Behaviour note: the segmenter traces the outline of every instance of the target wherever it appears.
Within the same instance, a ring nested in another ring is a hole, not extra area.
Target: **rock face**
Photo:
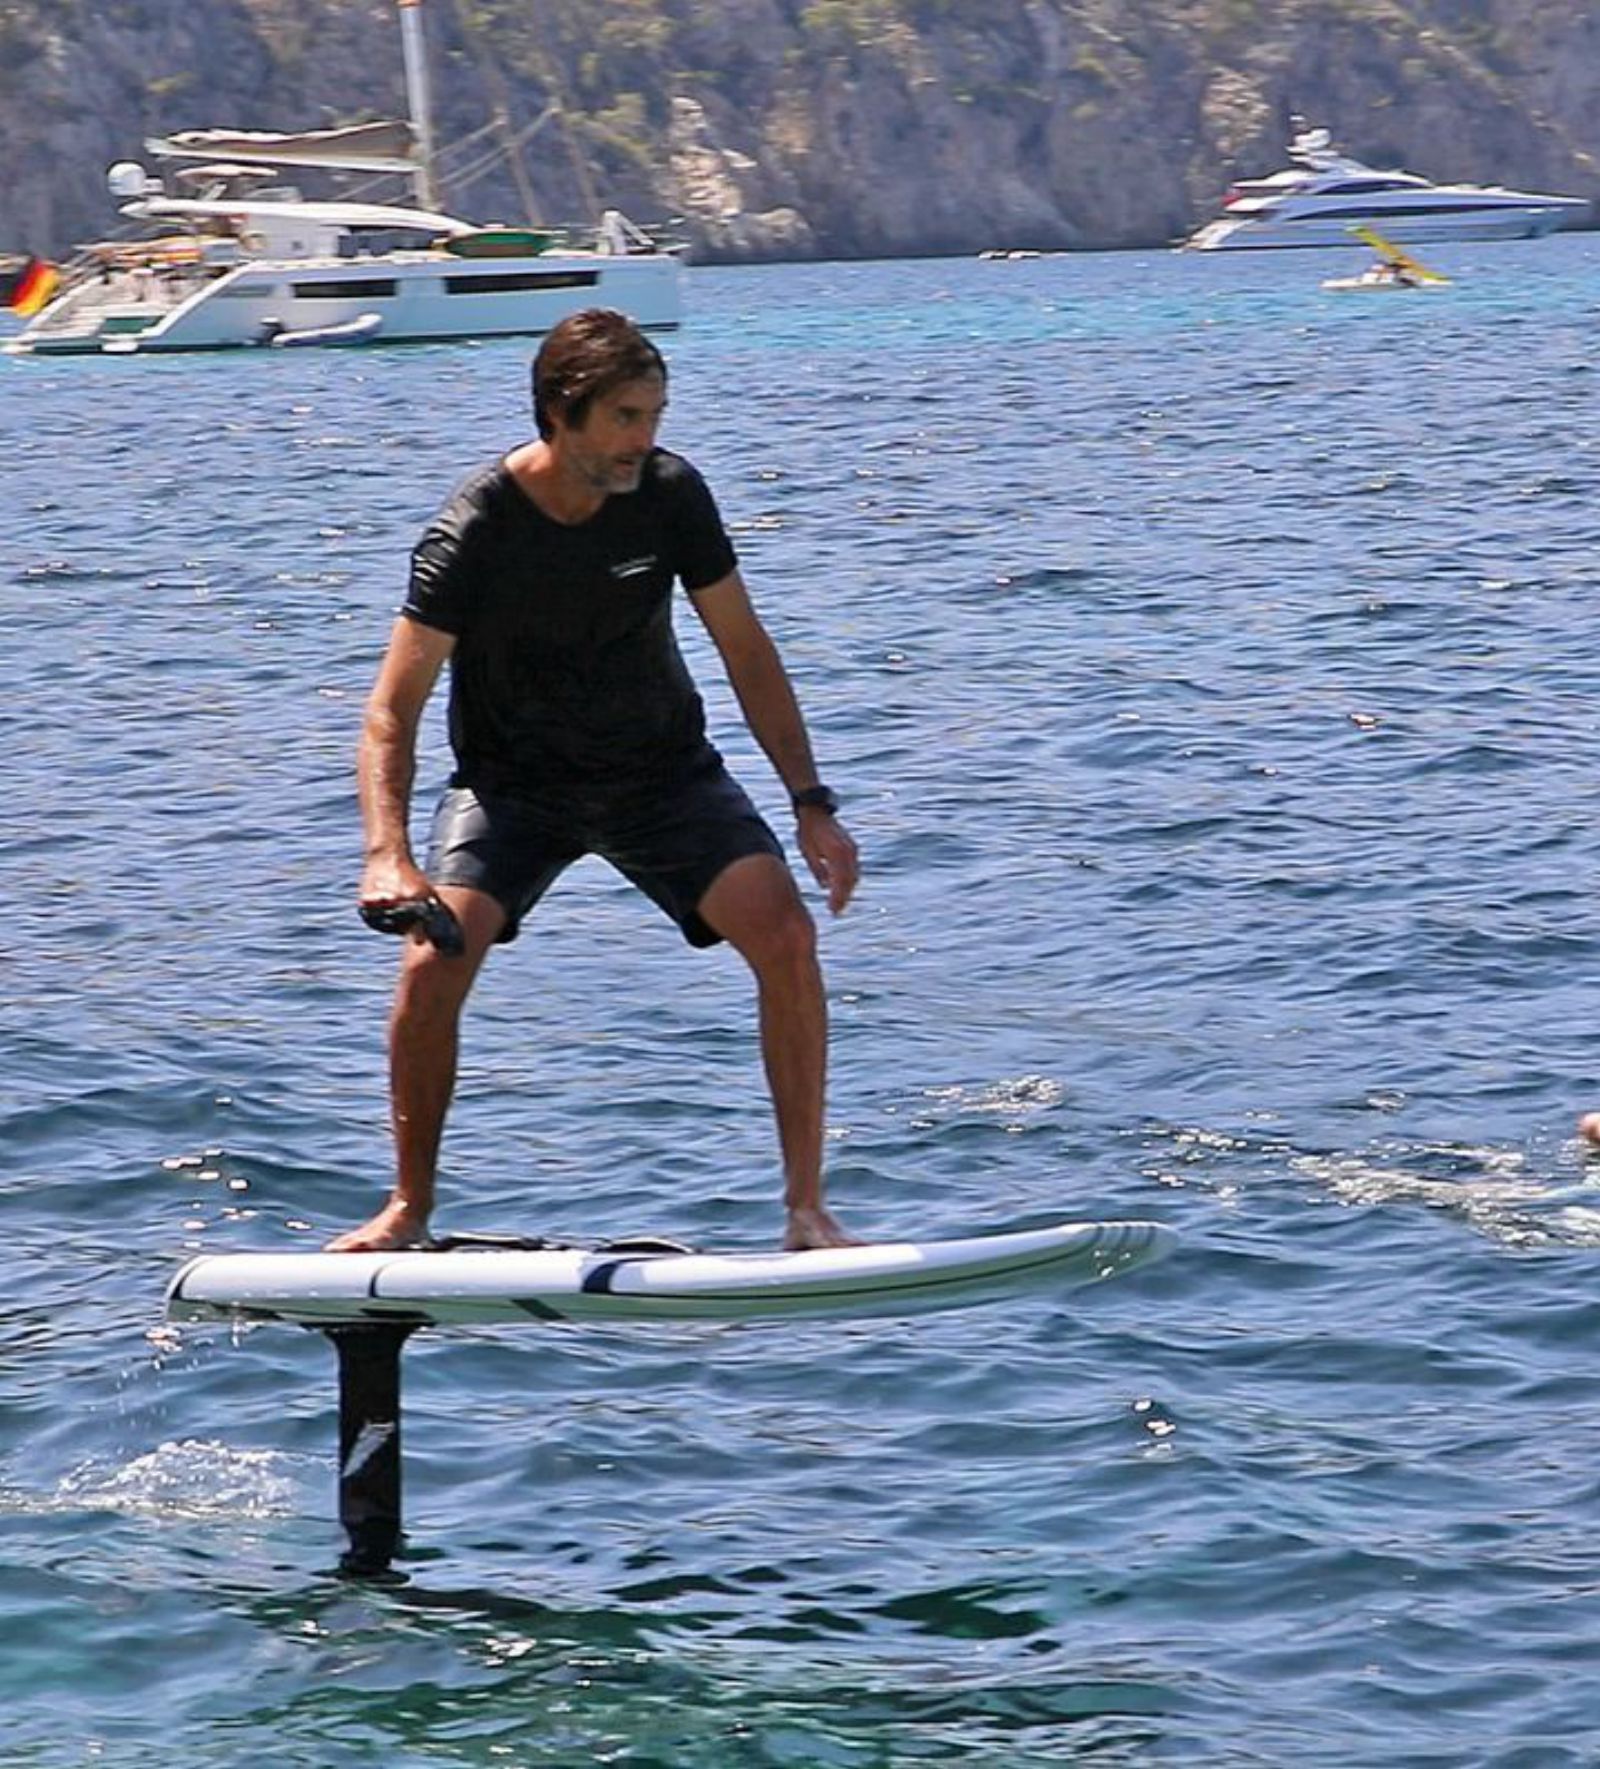
[[[687,236],[699,261],[969,253],[981,249],[1151,247],[1181,237],[1212,212],[1230,180],[1278,168],[1295,113],[1328,127],[1341,147],[1383,166],[1600,198],[1600,9],[1513,0],[678,0],[426,0],[425,17],[437,139],[466,145],[441,155],[446,206],[481,220],[590,218],[606,202]],[[58,254],[117,225],[104,168],[140,154],[145,136],[191,127],[312,128],[405,112],[400,34],[391,0],[168,0],[9,0],[0,17],[0,249]],[[515,143],[512,159],[470,178],[489,148]]]

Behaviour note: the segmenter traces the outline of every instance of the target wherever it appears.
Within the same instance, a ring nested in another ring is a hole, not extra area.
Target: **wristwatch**
[[[831,816],[837,813],[840,802],[832,789],[822,783],[791,793],[792,805],[796,812],[810,808],[821,809]]]

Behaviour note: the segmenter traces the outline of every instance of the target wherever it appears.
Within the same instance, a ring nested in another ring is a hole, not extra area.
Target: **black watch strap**
[[[832,789],[822,783],[791,793],[793,808],[797,811],[809,808],[822,809],[830,815],[836,814],[840,802]]]

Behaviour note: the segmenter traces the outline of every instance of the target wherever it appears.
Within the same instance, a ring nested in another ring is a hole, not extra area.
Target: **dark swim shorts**
[[[509,917],[498,940],[514,940],[521,922],[564,869],[589,853],[607,860],[674,920],[691,946],[708,947],[722,939],[698,915],[698,905],[712,883],[732,862],[757,853],[783,858],[781,843],[719,759],[685,778],[641,790],[580,789],[543,803],[455,786],[447,789],[434,816],[427,871],[435,884],[471,888],[496,898]]]

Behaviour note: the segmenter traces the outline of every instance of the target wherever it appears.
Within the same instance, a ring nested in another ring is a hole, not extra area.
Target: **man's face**
[[[552,415],[553,434],[551,446],[563,464],[593,488],[608,495],[636,491],[644,461],[653,447],[667,401],[665,381],[656,373],[625,383],[593,401],[580,427],[570,426],[561,415]]]

